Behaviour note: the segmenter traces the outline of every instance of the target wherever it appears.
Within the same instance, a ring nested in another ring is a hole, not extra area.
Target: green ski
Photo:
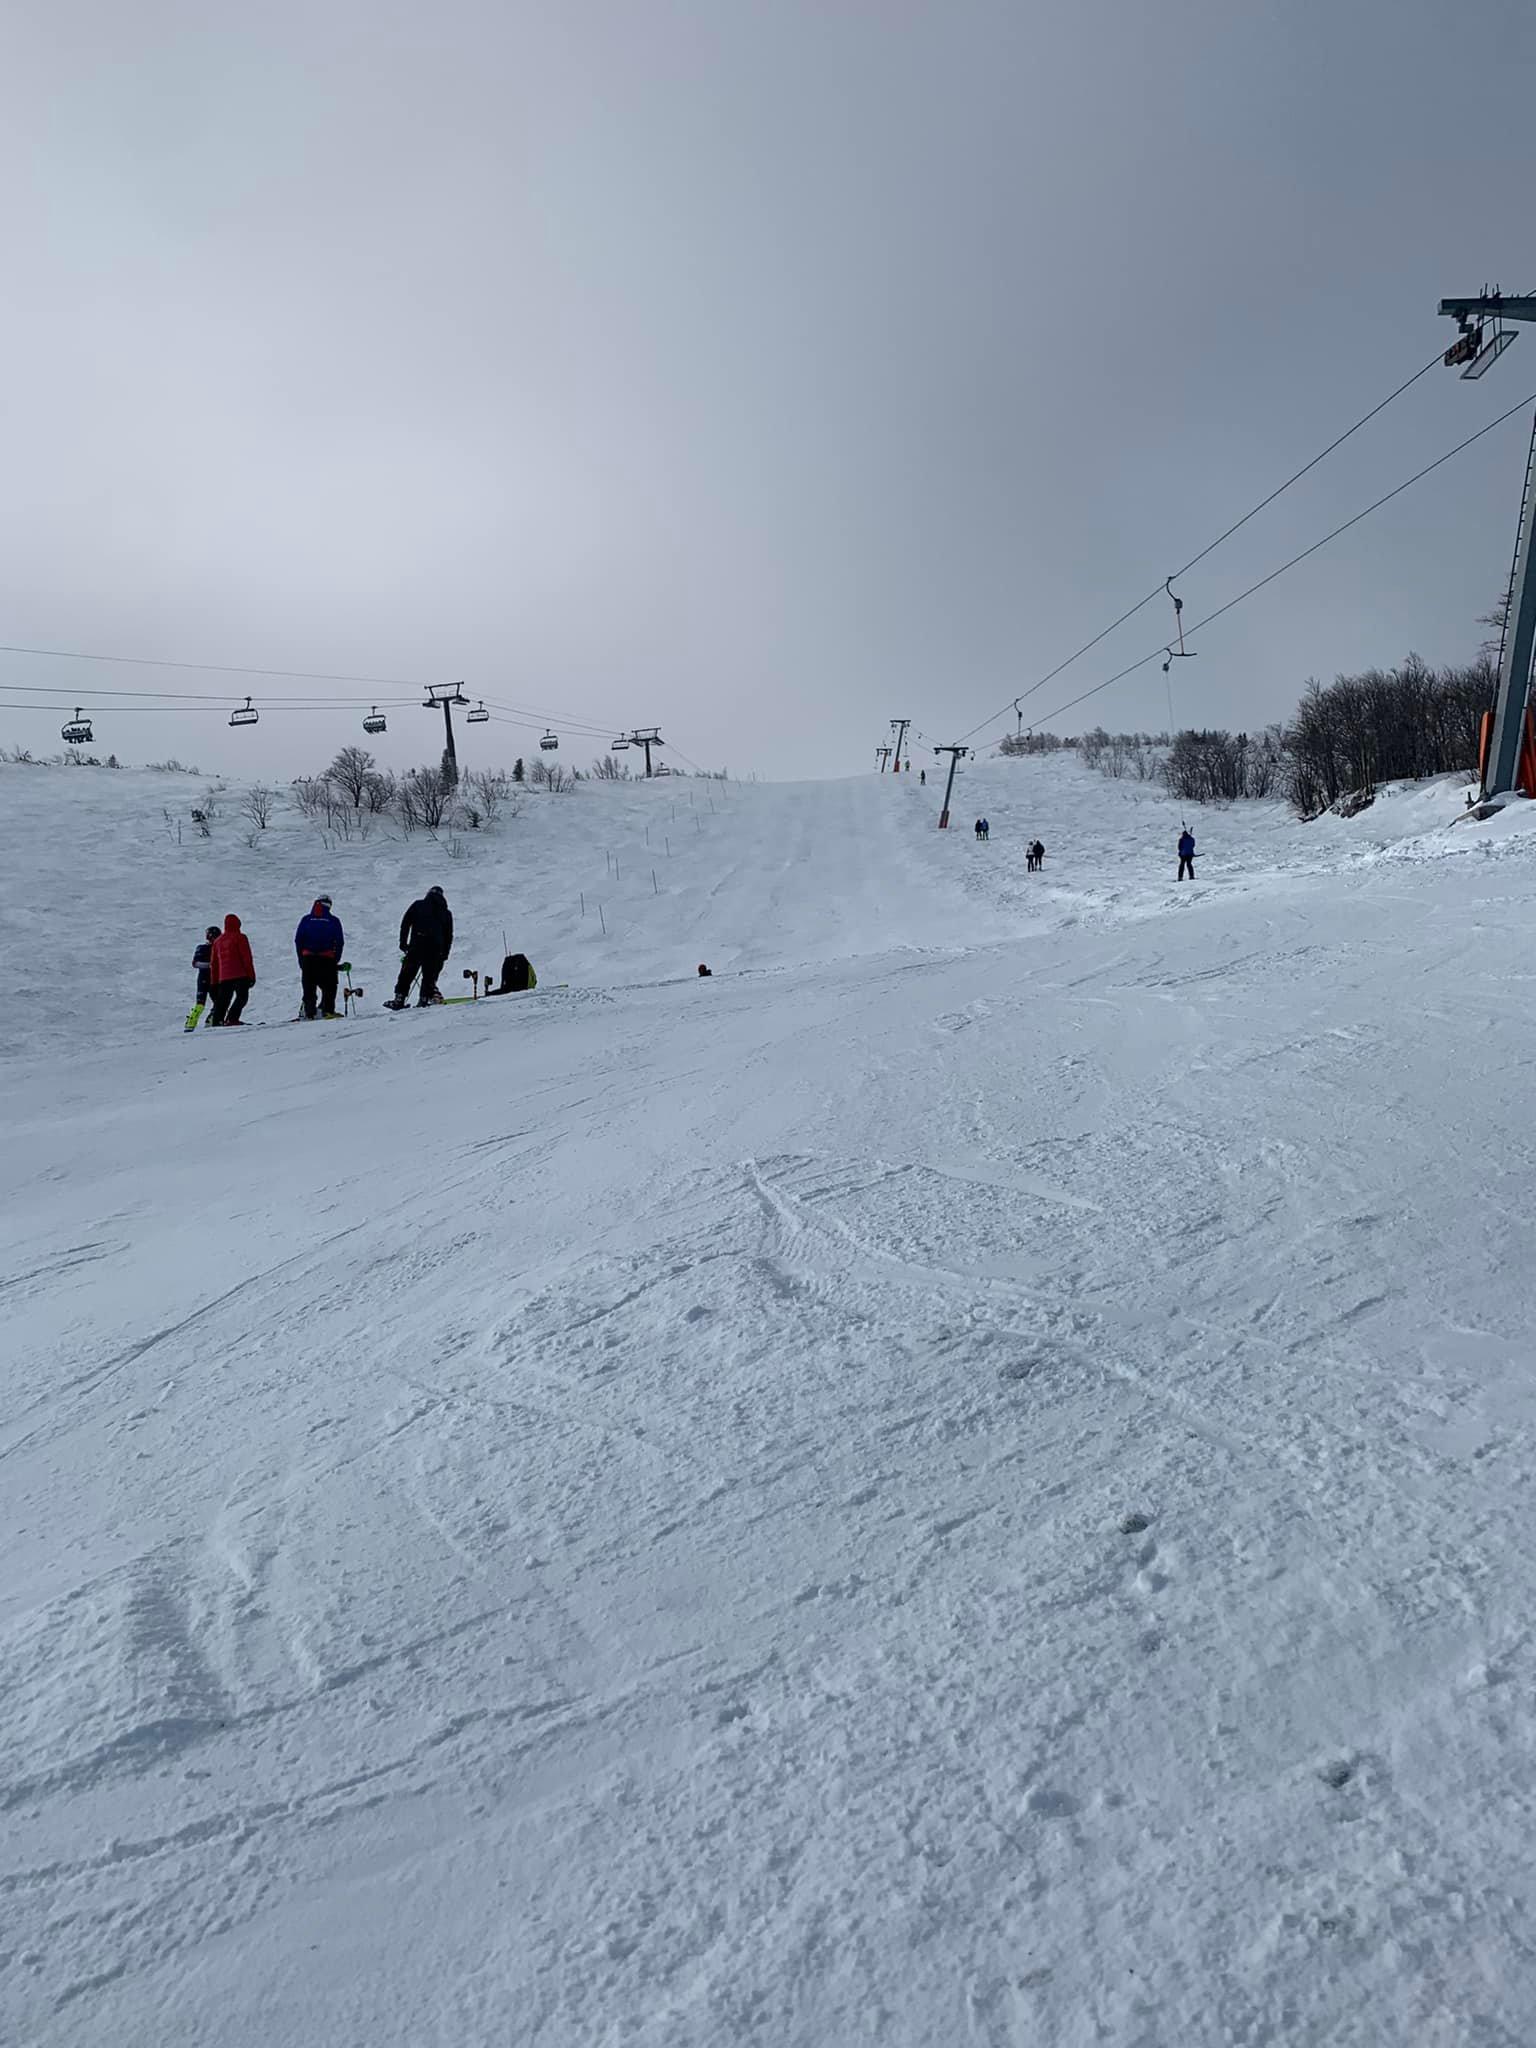
[[[192,1032],[196,1030],[203,1014],[205,1006],[204,1002],[200,1000],[194,1006],[187,1016],[184,1027],[185,1032]]]

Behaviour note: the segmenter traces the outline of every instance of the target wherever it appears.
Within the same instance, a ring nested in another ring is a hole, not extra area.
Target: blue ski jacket
[[[300,921],[295,934],[295,947],[300,960],[307,956],[340,961],[344,945],[344,932],[340,921],[317,902],[309,915]]]

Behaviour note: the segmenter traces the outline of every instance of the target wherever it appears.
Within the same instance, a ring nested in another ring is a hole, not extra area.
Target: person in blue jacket
[[[299,922],[295,935],[295,946],[301,972],[303,1017],[314,1021],[318,999],[322,1018],[335,1019],[338,974],[344,943],[343,926],[332,913],[332,900],[328,895],[315,899],[311,912]]]
[[[1196,844],[1194,836],[1186,825],[1178,842],[1178,856],[1179,862],[1177,879],[1195,879],[1194,862]]]

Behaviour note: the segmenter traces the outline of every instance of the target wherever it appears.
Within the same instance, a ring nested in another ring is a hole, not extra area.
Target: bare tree
[[[610,782],[630,779],[630,771],[627,763],[620,764],[612,753],[608,753],[594,761],[592,773],[595,780]]]
[[[340,750],[326,771],[324,779],[348,798],[355,810],[361,808],[375,769],[375,758],[367,749],[350,744]]]
[[[407,833],[418,827],[435,833],[444,822],[453,801],[454,788],[437,767],[428,767],[411,771],[398,781],[396,795],[396,814]]]
[[[257,832],[267,829],[274,811],[277,793],[273,788],[263,784],[255,784],[248,789],[242,803],[243,814]]]
[[[333,792],[323,779],[303,777],[293,783],[294,802],[303,817],[312,821],[323,819],[334,805],[335,800]]]
[[[1481,716],[1491,704],[1497,682],[1492,663],[1486,657],[1468,666],[1436,671],[1412,654],[1393,670],[1372,669],[1355,676],[1340,676],[1327,688],[1311,680],[1286,735],[1292,800],[1307,817],[1349,798],[1369,799],[1384,780],[1417,778],[1476,767]]]
[[[385,813],[394,805],[396,793],[395,777],[387,771],[376,771],[369,774],[362,792],[362,803],[367,812],[375,816]]]

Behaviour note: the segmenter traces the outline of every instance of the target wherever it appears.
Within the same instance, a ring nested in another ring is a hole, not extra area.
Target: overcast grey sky
[[[693,760],[780,775],[861,771],[894,712],[941,739],[969,728],[1139,596],[1455,335],[1434,313],[1441,294],[1536,284],[1530,211],[1536,11],[1524,0],[1012,0],[545,0],[545,4],[54,0],[8,11],[0,76],[0,184],[9,289],[0,347],[8,425],[0,535],[0,639],[23,644],[422,679],[596,723],[659,721]],[[1507,569],[1525,451],[1518,419],[1216,627],[1175,675],[1179,719],[1250,726],[1287,713],[1306,677],[1403,654],[1463,658]],[[1479,385],[1437,371],[1189,577],[1183,590],[1198,617],[1536,386],[1536,329]],[[225,680],[3,655],[0,679],[92,706],[102,749],[291,775],[359,736],[353,712],[266,712],[255,732],[231,733],[221,712],[119,713],[102,689],[245,689]],[[1156,607],[1030,701],[1045,712],[1167,635]],[[1156,664],[1060,723],[1163,724],[1164,680]],[[397,765],[432,756],[437,729],[407,707],[379,750]],[[54,747],[59,717],[1,710],[0,738]],[[482,726],[473,751],[509,761],[534,735]],[[259,705],[323,686],[250,682]]]

